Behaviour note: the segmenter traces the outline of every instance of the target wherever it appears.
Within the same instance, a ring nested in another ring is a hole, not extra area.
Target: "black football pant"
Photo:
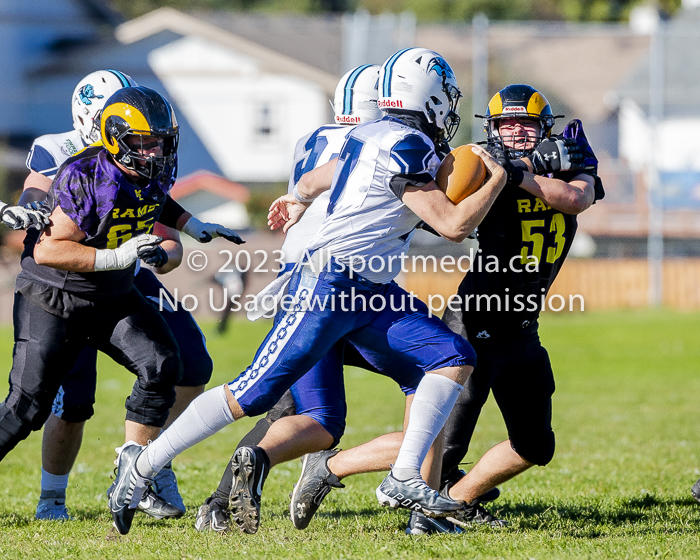
[[[546,465],[554,457],[555,439],[551,424],[552,412],[552,395],[555,389],[554,377],[547,351],[541,344],[535,327],[534,332],[511,331],[504,333],[487,330],[488,338],[478,338],[479,331],[469,332],[469,339],[477,354],[477,365],[459,397],[445,427],[445,448],[443,458],[442,485],[455,482],[460,479],[459,465],[466,456],[481,410],[491,390],[503,416],[512,448],[527,461],[539,465]]]
[[[90,345],[105,353],[137,376],[138,380],[126,402],[128,420],[151,426],[162,427],[175,400],[174,386],[182,377],[182,365],[177,344],[170,330],[154,306],[150,305],[136,289],[132,289],[128,294],[94,302],[74,311],[66,318],[51,314],[20,293],[16,293],[13,313],[15,342],[12,367],[9,378],[9,394],[0,407],[0,460],[32,431],[41,429],[50,414],[52,403],[63,380],[68,374],[85,344]]]
[[[152,306],[156,306],[177,341],[183,366],[183,375],[177,385],[183,387],[194,387],[208,384],[213,370],[213,363],[206,348],[204,336],[191,314],[180,305],[175,309],[168,305],[166,299],[159,296],[162,289],[172,302],[174,299],[150,270],[143,268],[135,275],[134,285]],[[93,347],[85,346],[69,375],[63,381],[52,408],[55,415],[68,422],[85,422],[93,416],[96,390],[97,374],[96,366],[97,350]],[[165,303],[161,310],[161,302]]]

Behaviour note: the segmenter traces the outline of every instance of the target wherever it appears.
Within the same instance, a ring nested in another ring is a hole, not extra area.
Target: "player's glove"
[[[156,268],[164,266],[168,261],[168,254],[159,244],[154,246],[144,247],[138,253],[139,258],[145,263]]]
[[[534,151],[528,156],[533,166],[533,173],[537,175],[542,175],[564,171],[585,169],[584,157],[575,139],[558,137],[555,136],[540,143]]]
[[[242,244],[246,242],[232,230],[221,225],[210,223],[204,223],[192,216],[183,227],[182,232],[188,235],[201,243],[209,243],[213,238],[222,237],[236,244]]]
[[[35,209],[31,203],[25,207],[19,206],[10,206],[0,202],[0,220],[6,225],[14,230],[26,230],[32,227],[39,230],[50,223],[49,217],[50,212],[46,206],[42,205]]]
[[[514,162],[509,159],[502,145],[497,142],[489,143],[487,150],[489,153],[506,172],[507,176],[506,186],[517,187],[522,183],[526,166],[524,162],[517,160]]]
[[[161,266],[167,262],[167,255],[163,249],[159,247],[159,243],[163,241],[162,237],[149,234],[141,234],[128,240],[116,249],[106,249],[96,250],[94,269],[96,271],[123,270],[127,268],[133,264],[137,259],[142,258],[146,262],[155,266]],[[159,254],[157,249],[161,250],[163,254]],[[154,262],[160,264],[151,264]]]

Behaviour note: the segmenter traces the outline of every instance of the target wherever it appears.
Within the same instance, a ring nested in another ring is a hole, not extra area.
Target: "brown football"
[[[442,162],[439,168],[435,179],[437,184],[445,193],[451,201],[457,204],[478,190],[486,180],[487,170],[482,159],[472,151],[472,145],[464,145],[456,148],[449,153]]]

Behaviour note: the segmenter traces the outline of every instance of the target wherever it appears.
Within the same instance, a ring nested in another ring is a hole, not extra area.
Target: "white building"
[[[153,71],[166,88],[168,95],[187,119],[225,176],[234,181],[255,182],[284,181],[288,176],[296,140],[330,119],[328,100],[332,97],[337,81],[336,76],[238,36],[202,20],[168,8],[163,8],[117,27],[116,37],[126,45],[166,31],[182,36],[149,52],[148,61]]]

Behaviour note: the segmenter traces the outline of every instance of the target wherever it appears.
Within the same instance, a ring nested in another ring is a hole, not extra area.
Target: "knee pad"
[[[176,394],[174,385],[166,384],[151,384],[143,387],[138,379],[133,387],[131,395],[126,399],[125,406],[127,411],[126,419],[137,423],[158,427],[163,427],[168,417],[170,409],[173,405],[176,399]]]
[[[37,401],[21,397],[12,411],[5,403],[0,404],[0,460],[6,456],[19,442],[27,438],[32,431],[37,431],[44,425],[50,414],[50,408],[46,407],[39,407]]]
[[[520,438],[515,439],[511,438],[511,447],[516,453],[529,462],[539,466],[545,466],[552,460],[555,450],[555,435],[553,430],[537,438],[530,438],[526,441]]]

